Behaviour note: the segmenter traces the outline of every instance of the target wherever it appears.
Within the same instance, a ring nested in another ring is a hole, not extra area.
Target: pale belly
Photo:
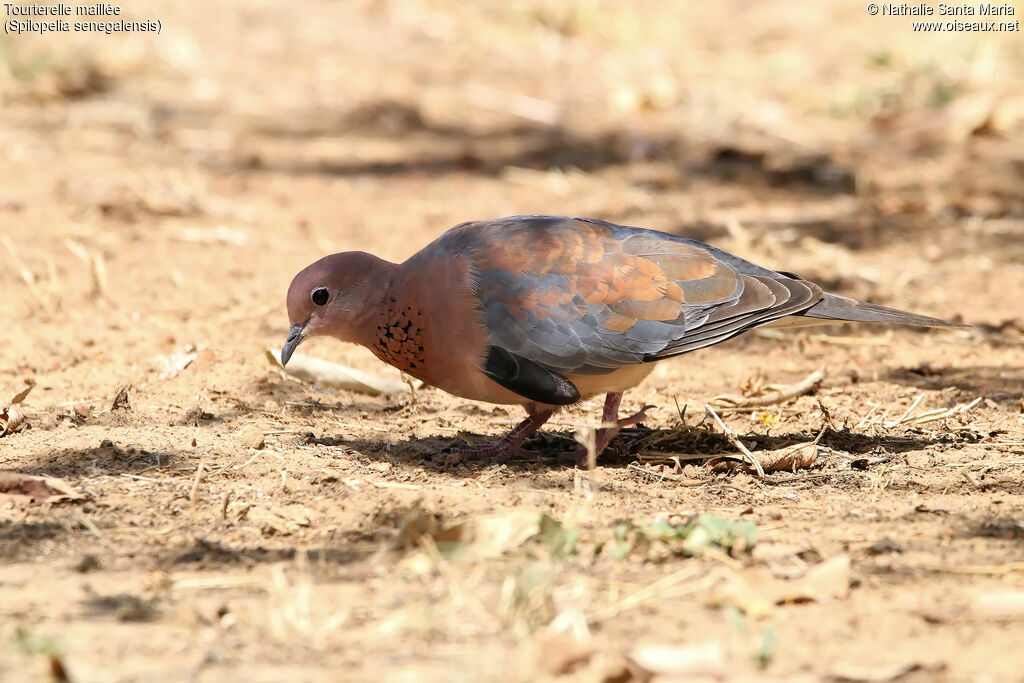
[[[591,397],[599,394],[623,392],[640,384],[654,369],[656,363],[645,363],[620,368],[611,373],[603,375],[569,375],[568,377],[577,387],[583,399]]]
[[[455,395],[474,400],[500,404],[515,404],[530,407],[536,403],[505,388],[484,375],[475,359],[451,357],[447,364],[462,366],[444,368],[442,372],[436,372],[418,377],[426,382]],[[576,386],[583,400],[599,395],[626,391],[640,384],[654,369],[655,362],[626,366],[604,375],[566,375]],[[559,411],[563,406],[548,406]]]

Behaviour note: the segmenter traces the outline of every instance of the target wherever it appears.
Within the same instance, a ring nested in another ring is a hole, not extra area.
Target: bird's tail
[[[874,322],[939,327],[969,327],[964,324],[916,314],[825,292],[821,300],[809,308],[800,312],[798,316],[828,321]]]

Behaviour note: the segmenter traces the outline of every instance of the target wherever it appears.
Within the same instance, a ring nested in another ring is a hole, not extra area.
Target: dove
[[[496,442],[460,450],[466,454],[499,463],[522,451],[522,443],[562,407],[605,393],[602,427],[596,431],[595,448],[599,454],[621,428],[641,422],[648,407],[630,416],[618,417],[622,393],[640,384],[658,362],[722,342],[757,327],[791,327],[840,321],[907,324],[939,327],[963,325],[835,295],[793,273],[765,268],[694,239],[592,219],[545,215],[526,215],[463,223],[451,228],[400,265],[360,251],[327,255],[296,274],[286,294],[290,329],[280,357],[284,365],[304,339],[324,335],[366,347],[385,363],[451,394],[476,401],[524,406],[528,417]]]

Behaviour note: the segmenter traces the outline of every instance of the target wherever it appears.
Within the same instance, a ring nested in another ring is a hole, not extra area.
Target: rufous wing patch
[[[636,318],[621,315],[613,311],[609,311],[608,316],[602,325],[603,328],[614,332],[623,332],[631,328],[636,322]]]
[[[611,307],[614,312],[620,315],[644,320],[661,321],[673,320],[679,317],[682,312],[680,304],[674,301],[666,299],[661,299],[653,301],[622,301]]]

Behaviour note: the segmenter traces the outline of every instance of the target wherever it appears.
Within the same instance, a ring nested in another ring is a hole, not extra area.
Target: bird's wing
[[[698,242],[648,230],[628,228],[598,221],[551,216],[521,216],[456,226],[444,237],[446,248],[469,259],[476,295],[491,345],[559,374],[603,374],[622,367],[684,353],[725,340],[746,329],[807,308],[822,298],[818,286],[752,264]]]

